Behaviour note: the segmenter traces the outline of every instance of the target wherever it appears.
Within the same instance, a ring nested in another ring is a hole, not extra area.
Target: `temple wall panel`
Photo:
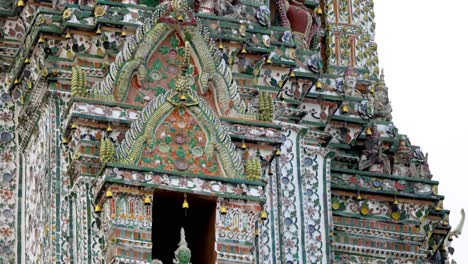
[[[1,135],[0,152],[0,244],[0,262],[14,262],[18,251],[16,243],[21,242],[21,232],[20,234],[22,203],[21,205],[22,198],[18,193],[22,189],[17,187],[22,184],[21,171],[19,164],[20,160],[17,157],[17,139],[18,135],[15,131],[15,104],[11,101],[11,97],[6,93],[2,84],[0,84],[1,97],[0,110],[0,131]],[[0,72],[0,79],[4,79],[5,75]]]
[[[24,192],[25,200],[25,208],[24,227],[27,233],[25,244],[26,262],[47,263],[56,261],[56,257],[53,250],[44,251],[43,248],[56,248],[55,242],[60,236],[56,229],[57,217],[55,213],[57,207],[55,199],[55,195],[57,191],[57,182],[55,174],[54,153],[54,142],[55,138],[54,133],[54,113],[53,108],[49,108],[47,104],[40,109],[43,113],[38,122],[37,129],[33,132],[28,145],[24,153],[24,174],[25,188]]]

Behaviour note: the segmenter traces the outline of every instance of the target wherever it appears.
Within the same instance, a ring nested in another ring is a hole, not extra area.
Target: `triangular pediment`
[[[232,78],[232,74],[230,69],[219,53],[218,48],[211,44],[205,28],[197,22],[193,15],[193,10],[186,7],[173,7],[163,3],[159,6],[160,11],[156,12],[154,17],[138,28],[135,37],[127,40],[122,50],[116,57],[115,62],[110,65],[109,72],[102,82],[98,83],[91,89],[90,94],[92,98],[138,106],[146,106],[151,99],[175,87],[175,81],[180,72],[180,65],[184,58],[184,43],[188,42],[190,46],[190,62],[191,66],[190,73],[193,77],[193,83],[188,84],[209,105],[217,116],[223,116],[253,119],[258,119],[257,110],[241,100],[236,82]],[[179,15],[183,13],[183,19],[178,21]]]
[[[243,168],[240,157],[221,123],[204,101],[196,95],[189,96],[200,103],[192,105],[170,103],[170,99],[174,94],[171,90],[164,94],[156,97],[142,110],[140,118],[133,123],[121,144],[116,150],[117,163],[139,167],[167,173],[233,178],[243,178]]]

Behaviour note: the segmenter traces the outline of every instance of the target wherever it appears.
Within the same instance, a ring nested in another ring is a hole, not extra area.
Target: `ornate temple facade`
[[[378,66],[373,0],[166,0],[3,0],[0,7],[0,263],[139,263],[224,264],[369,263],[399,264],[447,263],[451,241],[461,228],[452,231],[437,181],[432,181],[426,155],[392,124],[391,109],[383,73]]]

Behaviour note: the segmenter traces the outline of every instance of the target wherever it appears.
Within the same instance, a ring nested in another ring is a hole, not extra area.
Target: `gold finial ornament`
[[[108,189],[106,192],[106,198],[111,199],[113,197],[113,193],[111,189]]]
[[[95,213],[99,213],[98,214],[102,212],[102,209],[100,205],[98,204],[96,204],[95,207]]]
[[[144,198],[144,204],[146,205],[150,205],[151,203],[151,197],[148,195],[147,194]]]

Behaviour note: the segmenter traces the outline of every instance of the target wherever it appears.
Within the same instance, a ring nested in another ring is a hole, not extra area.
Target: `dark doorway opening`
[[[190,208],[186,210],[182,208],[184,197],[184,193],[162,190],[156,190],[154,194],[153,205],[153,210],[152,243],[153,241],[152,255],[153,259],[158,259],[165,263],[173,263],[174,256],[174,252],[177,248],[180,240],[180,230],[182,226],[185,229],[186,239],[192,254],[191,261],[192,264],[214,264],[216,259],[214,250],[215,236],[216,199],[212,197],[190,194],[187,195],[187,200]]]

